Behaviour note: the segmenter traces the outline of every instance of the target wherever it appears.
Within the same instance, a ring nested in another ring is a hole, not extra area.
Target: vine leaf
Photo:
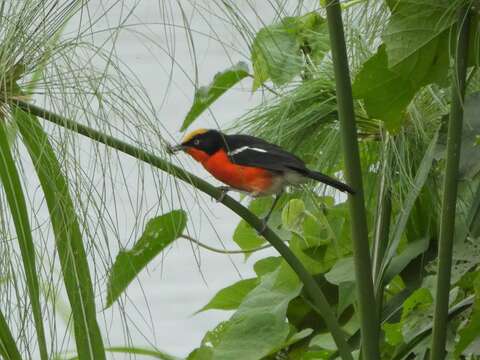
[[[207,333],[200,348],[193,351],[186,359],[193,360],[207,359],[216,360],[254,360],[262,358],[281,347],[288,339],[290,327],[285,318],[288,305],[291,300],[299,295],[302,287],[297,277],[284,261],[281,266],[261,278],[261,282],[245,297],[238,309],[229,320],[221,323],[213,330]]]
[[[354,83],[354,93],[357,98],[364,99],[367,112],[372,117],[383,121],[389,131],[395,131],[403,124],[405,110],[416,94],[424,86],[434,83],[441,85],[446,85],[449,63],[449,35],[455,22],[454,7],[446,0],[437,1],[431,0],[414,1],[410,0],[402,0],[390,5],[392,13],[385,31],[382,37],[384,42],[379,48],[376,54],[366,61],[357,76]]]
[[[206,305],[196,312],[196,313],[204,311],[211,309],[226,310],[233,310],[237,309],[244,299],[259,283],[259,278],[250,278],[241,280],[229,286],[224,288],[217,292],[211,300]]]
[[[146,226],[143,234],[130,250],[121,250],[116,258],[109,275],[106,304],[106,308],[110,307],[118,298],[144,267],[169,245],[181,235],[185,227],[187,218],[186,213],[182,210],[175,210],[166,214],[154,218],[149,221]]]
[[[437,46],[433,46],[442,36],[455,22],[455,7],[451,5],[451,0],[401,0],[396,2],[392,9],[392,14],[386,29],[383,35],[383,39],[387,47],[387,51],[389,62],[389,67],[393,68],[402,64],[413,64],[421,60],[423,64],[433,63],[436,55],[436,51],[431,51]],[[446,43],[447,39],[443,37],[442,41]],[[442,48],[447,52],[449,48]]]
[[[304,69],[306,63],[304,57],[309,57],[312,62],[317,63],[323,58],[326,52],[330,49],[327,25],[325,20],[317,12],[312,12],[302,16],[296,17],[286,17],[282,19],[280,23],[267,26],[259,30],[256,35],[252,45],[251,56],[254,73],[254,78],[253,89],[254,91],[266,81],[270,79],[275,85],[279,86],[288,83]]]
[[[222,72],[217,73],[214,77],[213,81],[207,86],[200,87],[195,93],[193,104],[186,116],[180,130],[183,131],[187,129],[199,116],[201,114],[213,103],[228,90],[234,86],[240,81],[249,75],[248,65],[244,62],[240,62]]]

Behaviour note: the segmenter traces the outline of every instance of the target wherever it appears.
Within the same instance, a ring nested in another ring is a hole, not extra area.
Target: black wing
[[[284,150],[280,147],[276,145],[255,137],[246,135],[230,135],[225,137],[227,151],[232,162],[239,165],[259,167],[269,170],[281,172],[288,170],[295,170],[304,173],[307,169],[304,162],[296,156]]]

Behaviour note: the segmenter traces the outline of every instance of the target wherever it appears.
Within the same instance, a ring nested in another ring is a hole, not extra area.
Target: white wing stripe
[[[247,146],[243,146],[228,153],[229,156],[232,156],[240,153],[246,150],[250,150],[259,152],[263,153],[267,153],[267,150],[259,148],[251,147]]]

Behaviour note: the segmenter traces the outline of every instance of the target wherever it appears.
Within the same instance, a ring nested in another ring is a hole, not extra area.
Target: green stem
[[[370,360],[379,359],[379,328],[378,315],[376,310],[372,276],[371,262],[369,248],[367,223],[364,202],[363,187],[354,110],[352,92],[341,11],[338,0],[329,0],[326,7],[336,84],[338,110],[343,144],[345,167],[345,175],[347,182],[355,191],[355,195],[349,195],[349,203],[351,219],[352,238],[355,268],[357,296],[362,338],[362,353],[364,358]]]
[[[192,237],[185,234],[182,234],[180,237],[189,241],[199,246],[200,247],[213,252],[221,254],[249,254],[272,247],[272,245],[271,244],[267,244],[262,246],[251,249],[245,250],[233,250],[221,249],[213,247],[203,243],[196,239]]]
[[[373,279],[376,303],[379,316],[380,316],[383,305],[383,292],[382,269],[382,265],[388,245],[391,217],[392,204],[391,201],[391,193],[387,178],[387,171],[389,168],[387,161],[387,152],[386,148],[389,140],[387,134],[386,137],[383,148],[383,158],[381,170],[380,188],[377,203],[377,208],[375,224],[375,229],[373,241],[373,254],[372,259]]]
[[[453,241],[455,226],[455,220],[459,165],[463,120],[463,108],[468,57],[469,29],[470,22],[469,7],[465,5],[459,12],[458,23],[460,30],[455,56],[454,75],[452,86],[452,99],[447,142],[447,154],[445,176],[443,190],[443,197],[440,229],[437,280],[437,285],[431,353],[430,360],[440,360],[444,358],[445,351],[447,323],[451,272]]]
[[[86,126],[80,124],[72,120],[16,99],[14,105],[33,115],[41,117],[51,122],[85,136],[97,142],[101,143],[149,164],[191,185],[214,198],[218,199],[223,195],[222,191],[196,176],[182,169],[159,157],[125,142]],[[342,359],[353,359],[343,332],[331,308],[322,291],[312,276],[289,248],[268,226],[262,233],[266,240],[277,250],[296,273],[304,285],[305,290],[311,298],[316,310],[324,320],[334,339],[340,352]],[[263,222],[245,207],[230,196],[224,196],[220,202],[242,218],[259,232],[263,230]]]

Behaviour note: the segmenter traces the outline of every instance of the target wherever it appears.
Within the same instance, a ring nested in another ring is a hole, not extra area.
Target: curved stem
[[[183,233],[180,237],[198,245],[200,247],[213,252],[223,254],[243,254],[256,252],[265,249],[272,247],[271,243],[266,245],[251,249],[245,250],[232,250],[220,249],[207,245],[192,237],[184,234]]]
[[[290,249],[269,227],[264,228],[264,223],[244,206],[228,195],[221,197],[222,191],[196,176],[155,155],[116,138],[39,107],[16,99],[11,105],[17,106],[22,110],[92,139],[149,164],[189,184],[216,199],[221,198],[220,202],[245,220],[249,225],[262,234],[269,243],[275,248],[294,271],[302,282],[305,290],[311,298],[314,308],[324,320],[333,337],[341,355],[342,359],[353,359],[349,345],[333,311],[316,281]]]
[[[437,282],[436,288],[434,320],[430,360],[444,360],[445,352],[451,274],[453,241],[454,237],[459,165],[463,123],[463,109],[468,58],[469,31],[470,25],[469,4],[459,9],[458,24],[460,31],[456,49],[452,85],[452,98],[447,141],[447,154],[445,174],[443,189],[443,197],[439,240]]]
[[[362,339],[362,357],[369,360],[376,360],[380,358],[379,349],[379,326],[378,315],[376,311],[371,262],[369,247],[367,221],[364,200],[362,177],[353,100],[348,61],[341,11],[339,0],[329,0],[326,6],[327,18],[335,77],[337,94],[337,103],[344,156],[345,169],[344,171],[347,182],[355,191],[355,195],[349,195],[348,200],[351,218],[351,228],[356,280],[357,297]]]

